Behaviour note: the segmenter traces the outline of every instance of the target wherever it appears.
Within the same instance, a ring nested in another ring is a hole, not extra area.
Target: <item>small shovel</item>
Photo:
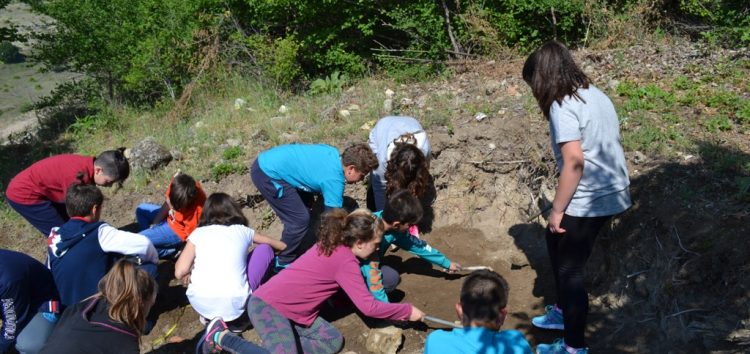
[[[462,328],[464,327],[453,322],[434,317],[425,315],[424,318],[425,321],[428,321],[454,328]]]
[[[466,267],[462,267],[459,271],[464,272],[471,272],[479,270],[486,270],[493,271],[493,268],[488,266],[470,266]]]

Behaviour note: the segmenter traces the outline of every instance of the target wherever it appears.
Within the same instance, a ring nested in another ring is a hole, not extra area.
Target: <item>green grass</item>
[[[80,152],[95,154],[104,148],[133,145],[148,136],[152,136],[164,146],[182,152],[183,160],[172,162],[165,172],[157,172],[142,181],[167,179],[179,168],[199,179],[219,179],[231,173],[242,173],[251,160],[260,152],[276,145],[294,142],[309,143],[327,143],[342,149],[349,143],[366,141],[369,131],[361,128],[364,123],[381,118],[386,88],[397,90],[398,86],[388,79],[371,79],[353,83],[351,96],[357,100],[340,105],[341,94],[294,95],[273,90],[238,75],[229,73],[220,73],[210,82],[221,83],[215,86],[202,88],[194,94],[189,118],[172,122],[165,121],[171,105],[165,104],[149,111],[123,107],[116,107],[92,116],[79,118],[65,135],[74,141],[75,149]],[[347,108],[349,104],[357,104],[360,108],[345,119],[338,117],[321,117],[321,112],[333,106],[336,110]],[[432,116],[419,112],[409,111],[431,124],[447,124],[447,114]],[[243,144],[236,147],[226,147],[226,140],[242,137]],[[243,98],[247,103],[239,109],[234,109],[235,98]],[[288,107],[288,113],[278,113],[281,105]],[[103,148],[101,141],[109,142]]]
[[[229,147],[225,149],[221,157],[225,160],[233,160],[238,158],[242,156],[244,153],[241,147],[237,146],[232,146],[234,147]]]

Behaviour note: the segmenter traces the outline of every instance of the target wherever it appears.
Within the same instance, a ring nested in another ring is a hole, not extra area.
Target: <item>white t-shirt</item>
[[[195,258],[190,282],[186,294],[193,308],[203,317],[209,319],[220,317],[227,322],[239,317],[245,310],[246,302],[251,291],[247,279],[247,270],[248,250],[251,245],[255,230],[243,225],[210,225],[197,228],[190,235],[187,240],[195,244]]]
[[[620,140],[619,121],[614,107],[610,99],[592,84],[588,89],[580,88],[577,92],[583,100],[567,96],[560,105],[554,101],[550,108],[550,133],[552,145],[559,170],[563,168],[563,162],[560,148],[558,144],[571,141],[580,141],[584,157],[584,165],[583,174],[572,199],[565,212],[569,215],[579,217],[592,217],[613,215],[621,212],[632,206],[628,188],[630,183],[623,150]]]

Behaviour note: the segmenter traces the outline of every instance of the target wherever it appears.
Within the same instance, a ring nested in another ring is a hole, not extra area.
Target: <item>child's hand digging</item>
[[[448,273],[453,274],[460,272],[462,270],[462,266],[458,263],[454,262],[451,262],[449,269],[447,271]]]

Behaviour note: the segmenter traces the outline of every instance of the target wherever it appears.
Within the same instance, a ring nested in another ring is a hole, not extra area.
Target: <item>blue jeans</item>
[[[147,237],[154,245],[158,252],[159,258],[166,258],[173,255],[183,246],[183,242],[176,234],[168,224],[166,220],[149,227],[160,210],[161,206],[153,204],[143,203],[138,206],[136,210],[136,219],[141,229],[139,233]]]
[[[45,344],[55,326],[57,319],[56,315],[49,314],[45,317],[45,313],[38,312],[31,320],[21,331],[16,340],[16,350],[22,354],[35,354],[39,352]]]

